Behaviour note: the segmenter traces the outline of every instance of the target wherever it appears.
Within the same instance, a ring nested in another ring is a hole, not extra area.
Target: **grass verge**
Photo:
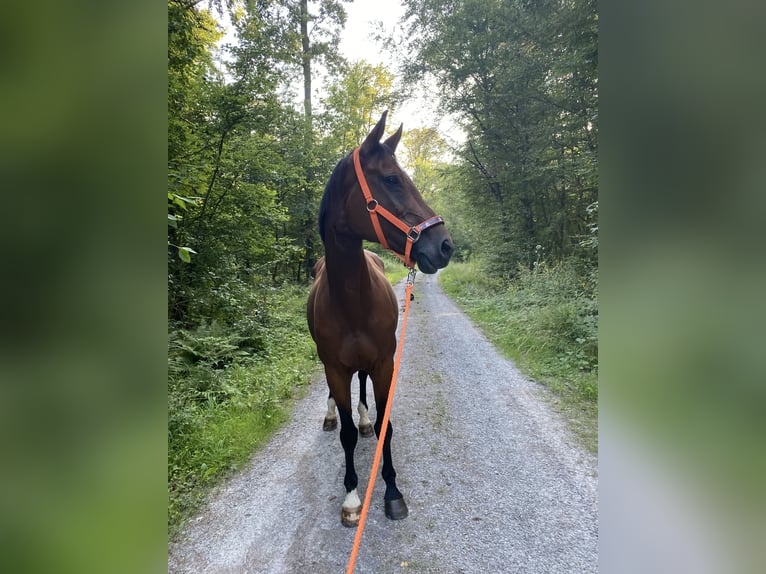
[[[512,282],[489,278],[476,263],[452,263],[438,275],[441,286],[483,331],[493,344],[514,361],[524,374],[550,388],[556,408],[565,415],[572,429],[588,450],[597,453],[598,377],[597,307],[591,280],[580,277],[570,263],[551,268],[541,266],[535,271],[524,271]]]
[[[395,285],[407,276],[409,271],[407,267],[405,267],[401,261],[393,256],[386,253],[382,256],[385,266],[385,272],[386,276],[392,285]]]
[[[257,448],[288,418],[293,401],[310,381],[318,366],[314,345],[306,327],[305,314],[306,287],[287,286],[269,294],[268,313],[256,343],[215,325],[200,328],[190,333],[172,333],[169,350],[168,459],[168,539],[174,539],[184,523],[199,507],[212,487],[243,465]]]

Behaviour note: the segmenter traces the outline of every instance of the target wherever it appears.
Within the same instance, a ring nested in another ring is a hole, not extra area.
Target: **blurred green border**
[[[692,563],[723,564],[727,572],[761,571],[766,557],[762,542],[766,533],[766,448],[766,336],[764,217],[766,213],[766,151],[765,126],[766,76],[762,72],[764,3],[738,2],[722,4],[707,2],[663,2],[600,4],[600,408],[600,441],[613,444],[599,463],[601,530],[608,533],[600,567],[619,572],[627,561],[637,571],[654,571],[659,550],[670,571],[696,571]],[[642,512],[655,518],[644,523],[622,510],[639,498]],[[628,459],[636,461],[630,485],[623,482]],[[653,491],[640,490],[649,483]]]
[[[3,247],[2,349],[0,357],[0,430],[4,468],[0,484],[0,549],[5,570],[16,572],[145,572],[166,570],[166,244],[166,6],[145,1],[136,3],[16,3],[6,6],[0,27],[4,45],[0,94],[4,213],[0,234]]]

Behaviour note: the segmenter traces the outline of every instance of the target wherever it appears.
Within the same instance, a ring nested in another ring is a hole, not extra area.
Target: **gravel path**
[[[504,360],[438,287],[436,276],[417,275],[399,378],[391,418],[395,430],[392,447],[397,480],[411,511],[408,518],[394,523],[383,516],[383,479],[377,479],[355,572],[360,573],[426,572],[433,573],[597,573],[598,539],[597,465],[595,457],[579,448],[560,419],[545,403],[542,387],[525,379],[510,361]],[[209,505],[190,523],[169,552],[169,573],[344,573],[355,533],[340,524],[340,508],[343,498],[343,453],[337,432],[321,431],[326,401],[326,385],[320,377],[297,404],[291,422],[277,433],[242,472],[225,484],[211,498]],[[360,496],[364,496],[376,440],[360,438],[355,454]],[[396,287],[401,299],[404,286]]]

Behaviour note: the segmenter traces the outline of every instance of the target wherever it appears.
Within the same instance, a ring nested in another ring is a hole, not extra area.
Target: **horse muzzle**
[[[413,252],[414,258],[418,265],[419,270],[427,274],[432,274],[448,265],[450,259],[454,251],[454,245],[447,231],[445,230],[443,224],[425,231],[413,247]]]

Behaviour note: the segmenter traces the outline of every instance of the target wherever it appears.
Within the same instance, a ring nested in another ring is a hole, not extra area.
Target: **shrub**
[[[532,270],[525,268],[519,270],[516,280],[509,285],[509,294],[517,311],[532,316],[530,321],[522,322],[529,329],[539,332],[556,356],[556,361],[582,371],[597,371],[598,351],[598,337],[597,332],[598,314],[595,296],[593,275],[589,273],[583,274],[576,261],[569,260],[551,267],[545,264],[536,265]]]
[[[169,533],[173,537],[182,521],[198,506],[209,486],[245,461],[251,452],[285,416],[285,405],[296,389],[308,382],[316,365],[313,345],[305,323],[306,286],[284,286],[279,289],[256,290],[248,299],[258,306],[258,312],[243,309],[241,317],[227,325],[217,320],[192,329],[172,331],[169,335],[168,371],[168,453]]]

